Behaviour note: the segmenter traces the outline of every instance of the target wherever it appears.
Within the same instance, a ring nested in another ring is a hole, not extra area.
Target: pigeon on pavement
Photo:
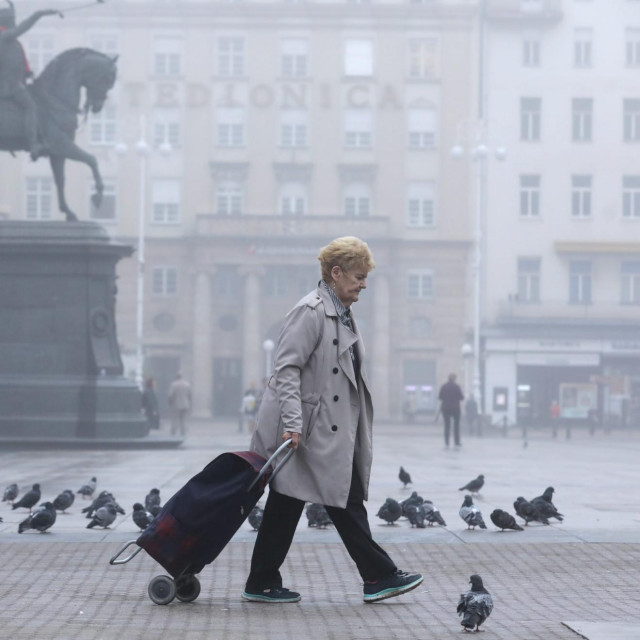
[[[513,505],[517,515],[525,521],[525,526],[528,526],[530,521],[538,521],[548,526],[549,522],[548,519],[544,516],[540,514],[537,508],[523,497],[519,495]]]
[[[264,510],[260,506],[256,505],[249,514],[248,519],[249,523],[256,532],[259,528],[262,522]]]
[[[425,500],[422,505],[425,512],[425,518],[429,526],[431,526],[434,524],[438,524],[446,527],[446,523],[441,515],[439,510],[435,506],[433,502],[429,500]]]
[[[491,613],[493,608],[493,598],[483,585],[482,579],[479,575],[475,574],[470,577],[471,589],[462,594],[458,603],[457,610],[459,616],[463,616],[461,623],[465,632],[480,631],[479,627],[484,623]]]
[[[402,510],[406,514],[412,527],[425,528],[425,512],[423,504],[416,504],[414,503],[409,505],[406,509]]]
[[[559,513],[552,501],[553,494],[555,490],[553,487],[548,487],[541,496],[535,497],[531,502],[538,510],[541,515],[547,518],[555,518],[561,522],[563,521],[563,514]]]
[[[89,482],[81,486],[79,490],[75,493],[79,493],[83,498],[91,499],[95,490],[97,485],[97,481],[96,477],[92,477]]]
[[[116,507],[113,502],[109,502],[98,508],[86,528],[92,528],[96,526],[99,526],[103,528],[108,528],[115,520],[117,513]]]
[[[133,506],[132,518],[134,522],[139,528],[141,530],[145,530],[149,524],[153,521],[154,517],[152,514],[145,510],[144,506],[140,503],[135,503]]]
[[[18,494],[18,485],[14,483],[7,486],[4,491],[3,501],[7,501],[8,502],[13,503]]]
[[[474,529],[478,525],[482,530],[487,528],[480,511],[473,503],[471,495],[466,495],[459,512],[460,517],[467,523],[468,527]]]
[[[410,474],[401,466],[399,472],[399,476],[398,476],[400,480],[403,484],[405,489],[407,485],[408,484],[412,484],[412,482]]]
[[[516,523],[515,518],[510,514],[500,509],[496,509],[490,514],[490,518],[494,525],[503,531],[507,529],[518,531],[523,531],[524,529]]]
[[[308,521],[308,526],[310,527],[325,528],[334,523],[323,505],[318,503],[312,503],[306,506],[306,514]]]
[[[417,505],[421,505],[425,500],[414,490],[411,495],[407,498],[399,502],[402,509],[402,513],[403,517],[408,517],[408,510],[410,506]]]
[[[145,506],[146,510],[150,512],[154,517],[158,514],[161,509],[161,502],[160,491],[156,488],[152,488],[145,498]]]
[[[378,517],[386,521],[390,525],[400,518],[402,514],[402,509],[399,503],[395,500],[388,497],[384,504],[380,508],[377,514]]]
[[[32,508],[41,498],[40,484],[36,483],[32,485],[32,489],[26,492],[17,502],[13,502],[12,509],[23,508],[28,508],[30,512]]]
[[[73,503],[75,499],[75,495],[72,490],[66,489],[61,493],[54,499],[53,504],[54,508],[58,511],[62,511],[64,513]]]
[[[459,488],[459,491],[468,490],[472,494],[477,494],[484,485],[484,475],[480,474],[478,477],[472,480],[462,487]]]
[[[18,528],[18,533],[22,533],[30,528],[44,533],[56,522],[56,510],[51,502],[44,502],[31,512],[25,520],[19,523]]]
[[[113,494],[107,491],[102,491],[96,499],[88,506],[81,511],[86,514],[87,519],[91,519],[97,510],[99,508],[110,502],[113,504],[117,512],[125,516],[125,510],[117,503]]]

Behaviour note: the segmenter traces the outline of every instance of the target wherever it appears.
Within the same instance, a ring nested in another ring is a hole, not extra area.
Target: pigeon
[[[463,616],[461,623],[465,632],[476,631],[480,631],[479,627],[484,623],[491,613],[493,608],[493,600],[490,594],[483,586],[482,578],[479,575],[475,574],[470,577],[471,589],[461,595],[457,608],[458,615]]]
[[[506,529],[511,529],[517,531],[523,531],[524,529],[517,524],[514,517],[510,514],[500,509],[496,509],[490,514],[490,518],[494,525],[503,531]]]
[[[40,500],[41,496],[40,485],[37,483],[32,485],[32,489],[27,492],[23,495],[19,501],[12,503],[12,509],[23,508],[28,508],[30,512],[33,506]]]
[[[82,512],[87,514],[86,517],[91,520],[96,510],[104,505],[110,501],[115,507],[117,512],[123,515],[126,513],[118,503],[117,503],[113,494],[107,491],[102,491],[96,499],[89,506],[84,508]]]
[[[482,530],[487,528],[480,511],[473,503],[471,495],[466,495],[459,512],[460,517],[467,523],[468,527],[474,529],[478,525]]]
[[[410,474],[401,466],[399,472],[399,476],[398,476],[400,480],[403,484],[405,489],[407,485],[408,484],[412,484],[412,482]]]
[[[44,502],[31,512],[25,520],[19,523],[18,528],[18,533],[22,533],[30,528],[44,533],[56,522],[56,510],[51,502]]]
[[[2,501],[7,501],[13,503],[18,494],[18,485],[14,483],[9,485],[5,489],[3,499]]]
[[[446,527],[446,523],[441,515],[439,511],[435,506],[431,500],[425,500],[422,505],[425,512],[425,518],[429,526],[431,526],[434,524],[438,524]]]
[[[548,487],[541,496],[538,496],[531,501],[541,515],[547,518],[555,518],[561,522],[563,521],[563,514],[559,513],[552,501],[553,494],[555,490],[553,487]]]
[[[548,526],[549,522],[548,519],[544,516],[540,514],[537,508],[523,497],[519,496],[516,500],[513,505],[517,515],[525,521],[525,526],[528,526],[530,521],[538,521]]]
[[[421,505],[425,500],[415,491],[413,491],[410,497],[407,498],[399,503],[402,508],[402,515],[408,518],[408,510],[411,506],[416,505]]]
[[[96,526],[107,528],[114,522],[117,514],[116,505],[112,502],[107,502],[106,504],[98,508],[86,528],[92,528]]]
[[[459,491],[468,490],[472,494],[477,494],[484,485],[484,475],[480,474],[478,477],[472,480],[462,487],[459,488]]]
[[[154,517],[158,514],[161,509],[161,504],[160,491],[156,488],[152,488],[145,498],[145,505],[146,510],[150,512]]]
[[[324,528],[334,523],[323,505],[318,503],[311,503],[306,508],[306,513],[309,527]]]
[[[422,504],[411,504],[407,507],[406,512],[403,508],[403,513],[406,513],[406,518],[407,516],[412,527],[421,528],[425,528],[425,512],[424,508]]]
[[[249,523],[256,532],[259,528],[262,522],[264,512],[262,508],[256,505],[249,514],[248,519]]]
[[[152,514],[145,510],[144,506],[140,503],[134,503],[133,508],[132,517],[134,522],[142,531],[146,529],[149,524],[153,521],[154,517]]]
[[[79,490],[75,493],[79,493],[83,498],[91,499],[95,491],[97,483],[97,478],[93,476],[89,482],[81,486]]]
[[[53,504],[56,510],[64,512],[72,505],[75,499],[75,495],[72,490],[66,489],[61,493],[54,499]]]
[[[399,503],[395,500],[388,497],[384,504],[380,508],[377,514],[378,517],[386,521],[390,525],[400,518],[402,514],[402,509]]]

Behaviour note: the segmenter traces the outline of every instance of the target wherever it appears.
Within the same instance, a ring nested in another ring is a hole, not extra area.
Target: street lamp
[[[266,339],[263,343],[262,347],[265,352],[265,377],[268,378],[270,377],[272,368],[272,353],[275,346],[274,341],[270,339]]]
[[[146,116],[140,116],[140,137],[134,146],[139,158],[138,190],[139,194],[138,213],[137,274],[136,309],[136,368],[135,375],[138,386],[142,389],[143,385],[144,361],[144,295],[146,227],[145,223],[147,190],[147,173],[148,159],[151,149],[146,140]],[[168,156],[172,150],[171,144],[165,139],[158,148],[162,156]],[[115,145],[115,150],[118,155],[125,156],[128,152],[128,147],[126,143],[121,141]]]
[[[469,362],[473,354],[473,346],[468,343],[463,344],[461,351],[463,359],[464,367],[464,384],[465,396],[469,397]]]

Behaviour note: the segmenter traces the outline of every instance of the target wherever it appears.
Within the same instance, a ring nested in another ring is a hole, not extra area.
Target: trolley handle
[[[122,559],[118,559],[125,551],[129,547],[136,544],[136,540],[131,540],[124,545],[109,561],[109,565],[115,565],[126,564],[132,559],[141,551],[142,551],[142,547],[138,547],[135,551],[131,552],[127,557]]]
[[[286,440],[280,445],[266,462],[256,477],[246,491],[251,491],[256,484],[265,473],[270,466],[280,453],[290,445],[290,440]],[[271,476],[271,481],[273,479],[283,466],[293,454],[295,450],[292,448],[275,467]]]

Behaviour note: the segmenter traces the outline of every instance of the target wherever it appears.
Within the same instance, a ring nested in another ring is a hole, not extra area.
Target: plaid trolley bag
[[[288,441],[282,444],[268,460],[251,451],[221,454],[187,482],[164,506],[158,515],[136,540],[128,541],[110,560],[111,565],[126,564],[143,549],[173,576],[160,575],[153,578],[148,587],[149,598],[156,604],[168,604],[176,597],[183,602],[192,602],[200,594],[200,584],[196,575],[217,557],[245,520],[264,492],[266,486],[295,451],[291,448],[272,470],[271,465],[278,455],[289,445]],[[133,544],[138,547],[124,559],[119,557]]]

